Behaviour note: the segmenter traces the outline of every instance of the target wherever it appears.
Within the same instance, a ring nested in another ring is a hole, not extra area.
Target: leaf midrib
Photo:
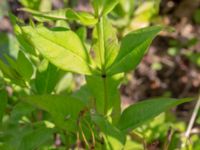
[[[144,45],[142,44],[146,44],[148,42],[150,42],[148,41],[152,38],[150,38],[138,46],[134,48],[133,47],[133,51],[132,49],[129,53],[126,54],[128,55],[125,55],[118,61],[119,58],[116,57],[116,60],[112,63],[114,64],[110,66],[107,70],[108,74],[112,73],[109,71],[113,71],[110,69],[115,68],[117,67],[115,66],[117,66],[125,59],[126,59],[127,56],[131,55],[134,51],[134,50],[138,49]]]
[[[87,62],[80,56],[76,54],[76,53],[69,49],[60,44],[56,43],[50,39],[41,34],[37,31],[37,34],[41,36],[43,38],[51,42],[56,45],[58,45],[58,46],[63,48],[64,49],[68,50],[68,52],[69,52],[73,55],[75,56],[81,61],[87,64]],[[88,64],[87,67],[88,65],[88,70],[90,68]],[[84,47],[83,44],[82,46]],[[85,49],[84,50],[85,52]],[[86,54],[86,56],[87,56],[87,55]]]

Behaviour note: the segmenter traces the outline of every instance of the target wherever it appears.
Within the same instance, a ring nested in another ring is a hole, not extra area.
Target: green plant
[[[104,1],[93,0],[92,3],[94,10],[94,14],[83,12],[76,12],[70,9],[59,11],[44,13],[27,9],[22,9],[32,13],[43,22],[49,20],[61,20],[68,21],[73,20],[83,25],[93,27],[93,44],[89,50],[85,45],[85,38],[84,29],[80,30],[76,33],[69,28],[61,27],[57,26],[52,28],[48,28],[41,24],[37,26],[32,22],[30,26],[25,26],[22,21],[11,15],[11,19],[14,27],[15,33],[21,48],[19,52],[16,60],[6,55],[7,64],[0,60],[0,67],[4,81],[0,96],[1,100],[5,103],[0,107],[0,117],[3,114],[8,97],[5,91],[4,87],[10,85],[14,91],[20,91],[16,96],[21,101],[12,111],[16,111],[22,107],[24,111],[18,116],[12,112],[11,119],[16,120],[21,117],[20,122],[26,127],[22,129],[26,134],[19,137],[20,143],[14,142],[10,139],[4,142],[2,147],[9,149],[13,149],[8,143],[17,145],[14,149],[26,150],[30,149],[41,148],[44,143],[52,142],[52,134],[59,134],[62,145],[68,149],[72,147],[91,149],[123,149],[126,143],[126,137],[129,133],[132,130],[166,110],[179,104],[190,101],[190,99],[184,99],[178,100],[171,98],[155,98],[133,104],[121,112],[120,94],[118,89],[125,73],[135,69],[145,54],[147,49],[158,32],[162,30],[161,26],[148,27],[131,32],[124,37],[119,44],[115,30],[107,18],[108,13],[114,8],[119,1],[117,0],[102,0]],[[57,84],[66,72],[70,72],[85,75],[86,83],[79,89],[72,93],[68,92],[61,93],[56,90]],[[27,104],[35,105],[40,110],[38,110]],[[9,132],[4,135],[4,137],[9,136]],[[6,122],[10,125],[14,122]],[[17,101],[13,99],[13,103]],[[51,146],[47,148],[53,149]]]

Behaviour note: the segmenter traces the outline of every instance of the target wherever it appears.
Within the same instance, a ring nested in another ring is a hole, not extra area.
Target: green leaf
[[[82,41],[83,42],[85,42],[87,37],[87,31],[86,27],[81,27],[77,29],[76,32],[79,37]]]
[[[41,0],[40,4],[39,9],[41,12],[47,12],[51,11],[52,7],[52,1],[50,0]]]
[[[21,80],[21,76],[12,68],[4,63],[4,62],[0,60],[0,71],[2,71],[3,75],[8,78],[14,80]]]
[[[32,96],[29,96],[22,98],[24,101],[32,104],[38,107],[39,108],[44,110],[50,113],[58,127],[68,131],[73,131],[77,130],[77,120],[79,113],[85,106],[85,104],[81,101],[73,97],[64,95],[36,95]]]
[[[18,42],[19,42],[20,48],[26,52],[31,54],[32,55],[37,55],[37,54],[33,46],[32,47],[29,41],[28,41],[22,32],[21,27],[17,24],[24,24],[24,22],[12,14],[10,12],[9,17],[12,24],[15,35]]]
[[[118,74],[111,77],[105,77],[105,78],[98,76],[87,76],[86,79],[88,88],[90,91],[94,100],[95,100],[96,108],[98,113],[103,114],[107,114],[112,116],[113,120],[114,121],[118,120],[118,118],[120,114],[120,95],[118,90],[118,86],[123,76],[123,74]]]
[[[67,20],[67,18],[65,16],[67,9],[63,9],[55,10],[48,12],[42,12],[34,10],[27,8],[22,8],[19,10],[27,12],[32,14],[37,21],[44,22],[54,20],[52,21],[61,20]]]
[[[1,123],[4,114],[8,99],[7,94],[8,93],[4,90],[0,90],[0,121]]]
[[[50,94],[54,89],[60,77],[60,70],[56,67],[53,65],[49,63],[46,60],[42,62],[39,67],[40,67],[37,71],[35,81],[35,86],[37,90],[38,93],[41,94]]]
[[[119,49],[119,47],[118,40],[116,35],[116,31],[112,26],[108,19],[104,17],[104,18],[101,19],[101,24],[99,24],[99,26],[94,29],[93,36],[94,45],[93,46],[95,53],[95,59],[98,66],[98,67],[102,69],[101,66],[102,63],[106,69],[107,68],[108,68],[114,61],[118,53]],[[103,42],[100,41],[101,36],[99,35],[103,35],[102,36]],[[102,50],[100,45],[101,43],[103,47]],[[101,33],[102,31],[102,34]]]
[[[81,88],[73,93],[72,96],[76,98],[77,99],[78,99],[84,103],[86,105],[90,104],[91,100],[91,94],[90,90],[89,90],[87,85],[83,85],[82,87],[81,85]]]
[[[102,116],[98,115],[93,115],[92,118],[92,120],[104,134],[104,138],[106,146],[106,149],[109,150],[115,150],[115,149],[119,150],[123,149],[124,144],[125,146],[125,141],[126,139],[124,134],[118,129],[107,121],[107,119]]]
[[[31,150],[39,148],[43,144],[49,140],[53,140],[53,129],[45,128],[46,127],[41,127],[39,128],[34,130],[28,133],[23,137],[19,147],[18,150]]]
[[[126,109],[123,112],[121,116],[120,120],[118,124],[118,128],[123,131],[129,131],[136,128],[137,127],[149,120],[155,117],[161,113],[165,111],[170,108],[183,103],[191,101],[191,99],[182,99],[178,100],[170,98],[154,98],[156,99],[151,99],[140,102],[137,103],[130,106]]]
[[[30,80],[33,73],[33,67],[31,63],[28,59],[24,54],[22,51],[19,51],[17,60],[16,64],[17,63],[19,73],[23,76],[21,77],[25,77],[23,78],[28,81]]]
[[[12,69],[17,70],[18,70],[18,67],[15,60],[13,58],[6,54],[4,54],[4,56],[6,59],[6,60],[11,67]]]
[[[113,10],[114,7],[118,4],[120,0],[100,0],[102,1],[98,0],[93,0],[92,2],[94,10],[95,10],[95,14],[99,16],[100,15],[106,16],[104,15],[106,15]]]
[[[104,7],[102,13],[104,15],[106,15],[113,10],[114,7],[118,4],[120,0],[105,0]]]
[[[48,29],[44,27],[40,27],[34,28],[28,26],[22,28],[27,37],[31,42],[34,47],[48,60],[53,64],[59,68],[66,71],[69,71],[82,74],[86,74],[88,75],[92,74],[91,70],[90,65],[91,60],[86,49],[80,39],[73,31],[63,28],[58,28]]]
[[[39,7],[41,0],[31,0],[33,1],[27,0],[19,0],[19,1],[23,6],[34,9],[39,9]]]
[[[56,82],[55,91],[56,94],[64,93],[68,93],[72,91],[74,86],[74,81],[75,83],[73,76],[73,74],[71,73],[66,73],[62,75],[60,79],[59,77],[59,81]]]
[[[162,27],[160,26],[152,26],[154,27],[149,27],[137,30],[126,35],[122,40],[120,49],[119,53],[112,66],[107,70],[107,74],[111,75],[122,72],[127,72],[131,70],[136,68],[140,61],[141,61],[153,39],[156,35],[157,33],[161,31]]]
[[[68,9],[66,12],[66,17],[71,20],[78,21],[82,24],[85,25],[95,25],[98,21],[92,14],[85,12],[77,12],[71,9]]]

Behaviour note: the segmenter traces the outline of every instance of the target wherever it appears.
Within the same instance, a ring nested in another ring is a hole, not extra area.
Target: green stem
[[[100,17],[98,20],[100,21],[97,23],[97,29],[99,44],[99,53],[100,61],[101,65],[102,73],[105,73],[105,55],[104,40],[103,25],[103,18]]]
[[[199,96],[193,112],[191,117],[186,131],[184,137],[185,138],[181,146],[183,148],[187,145],[188,139],[191,133],[192,128],[195,122],[198,112],[200,108],[200,93]]]
[[[108,102],[107,97],[107,90],[106,77],[105,62],[106,64],[105,59],[105,47],[104,38],[103,23],[103,18],[100,16],[98,19],[97,28],[99,47],[99,54],[101,66],[102,78],[104,90],[103,93],[104,91],[104,113],[106,116],[107,112],[107,107],[108,103],[107,100]]]
[[[185,133],[185,137],[188,138],[189,138],[191,131],[193,126],[198,113],[200,106],[200,94],[198,98],[198,99],[193,112],[189,123],[188,126],[187,131]]]
[[[102,78],[104,87],[104,114],[107,115],[107,108],[108,104],[107,93],[107,88],[106,77],[104,78]]]

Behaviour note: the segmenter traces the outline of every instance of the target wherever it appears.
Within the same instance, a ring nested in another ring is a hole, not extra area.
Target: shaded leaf
[[[53,129],[45,128],[46,127],[41,127],[39,128],[34,130],[26,134],[22,139],[19,147],[18,150],[31,150],[39,148],[40,146],[49,140],[52,140],[53,138]]]
[[[86,27],[81,27],[77,29],[76,32],[79,37],[82,41],[83,42],[85,42],[87,37],[87,31]]]
[[[117,149],[118,150],[122,150],[125,143],[125,141],[126,139],[124,134],[118,129],[107,121],[107,119],[102,116],[98,115],[93,115],[92,118],[92,120],[104,134],[104,138],[106,146],[106,149],[109,150],[113,150]]]
[[[24,101],[32,104],[38,107],[39,108],[44,110],[50,113],[54,120],[57,125],[61,128],[68,131],[72,131],[77,130],[77,119],[80,111],[84,108],[85,104],[81,101],[73,97],[64,95],[44,95],[38,96],[40,95],[35,95],[33,96],[29,96],[22,98]]]
[[[73,90],[74,84],[74,79],[72,73],[67,73],[63,75],[62,76],[56,84],[55,90],[56,92],[56,94],[70,92]]]
[[[178,100],[170,98],[154,98],[156,99],[144,100],[146,101],[139,102],[130,106],[126,109],[123,112],[120,118],[120,120],[118,124],[118,128],[123,131],[129,131],[139,126],[149,120],[155,117],[161,113],[165,111],[170,108],[183,103],[191,101],[191,99],[182,99]]]
[[[54,89],[58,81],[61,76],[60,75],[60,70],[56,67],[53,65],[49,63],[47,62],[49,61],[44,61],[40,64],[39,68],[40,67],[37,71],[35,81],[35,86],[37,90],[38,93],[41,94],[50,94]]]
[[[12,68],[4,63],[4,62],[0,60],[0,69],[5,77],[6,77],[13,80],[21,80],[21,76]]]
[[[8,97],[7,96],[7,92],[4,90],[0,90],[0,121],[1,123],[4,114],[7,103]]]
[[[16,64],[17,63],[19,73],[23,76],[21,77],[24,77],[24,79],[29,81],[30,80],[33,73],[33,67],[31,63],[28,59],[24,54],[22,51],[19,51],[17,60]]]
[[[97,112],[101,114],[107,114],[112,115],[112,116],[114,120],[112,121],[116,121],[118,118],[120,114],[120,95],[118,89],[119,84],[123,76],[123,74],[118,74],[116,75],[111,77],[107,77],[103,78],[99,76],[87,76],[86,79],[88,87],[91,93],[96,105]]]

